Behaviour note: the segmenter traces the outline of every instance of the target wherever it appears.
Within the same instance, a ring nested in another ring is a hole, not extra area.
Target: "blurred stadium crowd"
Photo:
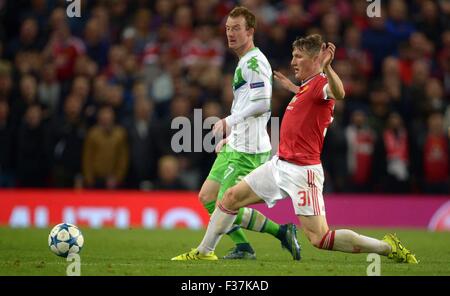
[[[171,120],[178,116],[192,117],[194,108],[203,108],[203,117],[228,115],[233,98],[231,86],[237,59],[227,48],[224,27],[225,16],[234,6],[240,4],[250,8],[257,16],[258,24],[255,43],[268,57],[274,69],[290,75],[291,44],[297,36],[318,32],[338,46],[333,66],[345,84],[346,100],[337,102],[334,121],[327,134],[323,156],[327,192],[444,193],[449,194],[450,61],[450,0],[382,0],[381,17],[368,18],[366,14],[367,1],[361,0],[250,0],[246,1],[190,0],[99,0],[81,1],[81,18],[68,18],[65,11],[69,2],[57,0],[36,0],[22,1],[0,0],[0,187],[62,187],[168,189],[198,189],[215,159],[215,153],[173,153],[171,146]],[[281,117],[292,95],[274,83],[272,115]]]

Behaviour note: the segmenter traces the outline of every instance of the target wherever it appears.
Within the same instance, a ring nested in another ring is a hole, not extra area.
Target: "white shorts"
[[[275,155],[271,160],[265,163],[253,171],[243,179],[256,194],[265,201],[269,208],[273,207],[277,201],[289,197],[291,198],[296,215],[311,216],[325,215],[325,207],[323,197],[323,187],[324,177],[322,164],[306,166],[301,166],[281,160]]]

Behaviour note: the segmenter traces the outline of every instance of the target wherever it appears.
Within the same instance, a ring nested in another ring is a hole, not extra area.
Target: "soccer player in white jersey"
[[[331,66],[336,47],[331,43],[325,44],[320,35],[315,34],[294,41],[291,65],[294,70],[296,79],[300,82],[300,86],[296,86],[280,73],[275,72],[275,77],[282,85],[296,93],[286,109],[280,132],[280,143],[278,154],[269,161],[256,169],[235,186],[227,190],[211,217],[207,231],[201,244],[186,256],[195,261],[212,255],[220,238],[231,226],[236,218],[237,211],[242,207],[264,201],[270,208],[279,200],[289,196],[305,234],[310,242],[319,249],[355,253],[375,253],[386,256],[398,262],[418,263],[414,255],[403,246],[395,235],[389,234],[380,240],[358,234],[349,229],[330,230],[325,217],[325,206],[322,193],[324,178],[320,157],[327,128],[333,119],[334,99],[344,99],[345,94],[342,82]]]
[[[215,210],[217,200],[221,200],[225,191],[235,185],[244,177],[262,164],[269,160],[272,148],[266,128],[267,123],[270,117],[270,109],[272,93],[272,69],[265,55],[254,45],[253,38],[256,26],[256,18],[249,10],[243,7],[236,7],[230,13],[226,22],[226,31],[229,47],[240,58],[234,74],[233,87],[234,98],[230,116],[222,119],[214,125],[213,130],[216,134],[222,135],[230,132],[229,136],[222,140],[216,147],[218,155],[208,176],[201,188],[199,199],[210,214]],[[300,249],[296,236],[296,228],[294,224],[279,225],[252,208],[243,208],[238,211],[234,226],[227,230],[227,233],[236,245],[223,259],[255,259],[255,253],[249,242],[242,231],[241,227],[251,230],[270,234],[279,239],[282,246],[291,252],[294,260],[300,260]],[[173,258],[171,260],[188,260],[185,253]],[[202,259],[217,260],[217,255],[203,256]]]

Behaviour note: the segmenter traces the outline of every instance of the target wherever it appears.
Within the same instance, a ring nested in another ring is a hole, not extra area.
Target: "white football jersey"
[[[239,62],[235,71],[233,82],[233,90],[234,98],[231,110],[231,114],[239,113],[253,103],[260,100],[269,100],[269,107],[272,94],[272,69],[265,55],[256,47],[240,58]],[[262,114],[245,118],[243,121],[235,125],[231,128],[231,133],[228,138],[228,145],[235,150],[247,153],[259,153],[271,151],[271,145],[266,126],[272,112],[268,111]]]

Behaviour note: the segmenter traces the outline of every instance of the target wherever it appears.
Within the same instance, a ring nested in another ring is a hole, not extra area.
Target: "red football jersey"
[[[282,121],[280,133],[280,142],[278,152],[278,156],[282,159],[300,165],[313,165],[321,163],[320,156],[322,149],[326,130],[333,119],[333,111],[335,103],[334,99],[327,97],[326,88],[328,81],[325,74],[320,73],[306,81],[301,85],[298,92],[293,98],[287,107]]]

